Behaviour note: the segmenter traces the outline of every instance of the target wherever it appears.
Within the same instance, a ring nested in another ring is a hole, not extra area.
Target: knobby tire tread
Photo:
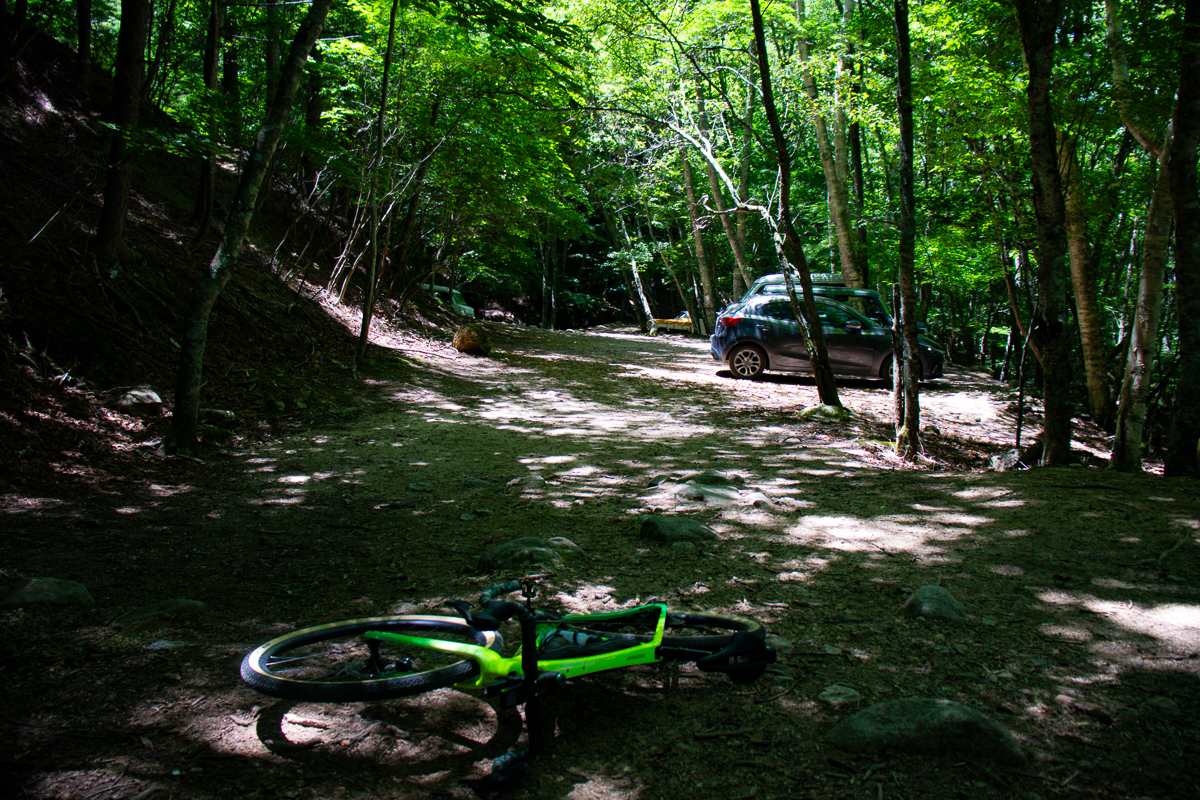
[[[454,662],[440,668],[391,677],[344,680],[299,680],[275,674],[270,665],[271,659],[308,645],[327,641],[347,639],[372,630],[410,633],[431,638],[440,632],[472,637],[478,645],[498,650],[497,636],[491,632],[475,631],[465,620],[443,617],[396,616],[346,620],[289,632],[259,646],[243,659],[240,672],[242,680],[253,689],[265,694],[286,699],[316,702],[358,702],[410,696],[454,685],[469,680],[479,673],[479,665],[468,659]]]

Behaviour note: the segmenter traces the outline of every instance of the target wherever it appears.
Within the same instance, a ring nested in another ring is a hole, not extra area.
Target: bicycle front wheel
[[[262,693],[281,698],[317,702],[357,702],[409,696],[465,682],[478,676],[479,666],[475,662],[444,651],[363,637],[364,632],[378,631],[447,640],[499,651],[504,643],[495,631],[477,631],[464,620],[434,616],[398,616],[355,619],[302,629],[277,637],[250,652],[241,663],[241,678],[249,686]]]

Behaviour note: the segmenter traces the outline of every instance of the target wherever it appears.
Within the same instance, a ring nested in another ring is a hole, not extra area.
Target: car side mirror
[[[855,320],[850,320],[845,323],[845,330],[850,333],[861,333],[863,327],[861,323]]]

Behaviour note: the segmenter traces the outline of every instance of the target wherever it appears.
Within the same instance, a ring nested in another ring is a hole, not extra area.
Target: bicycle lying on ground
[[[250,652],[241,663],[241,677],[249,686],[264,694],[292,700],[332,703],[381,700],[415,695],[450,686],[499,698],[504,709],[523,704],[527,746],[495,759],[488,777],[465,782],[482,796],[502,791],[530,770],[544,748],[540,697],[550,688],[575,677],[636,665],[670,661],[693,663],[703,672],[723,672],[736,683],[748,683],[761,676],[777,654],[765,641],[766,631],[758,622],[706,614],[673,612],[660,602],[612,612],[558,616],[533,609],[538,587],[534,581],[501,582],[482,593],[477,611],[461,600],[448,603],[460,617],[408,615],[354,619],[302,629],[275,638]],[[498,627],[514,617],[520,622],[521,646],[507,657]],[[521,590],[525,604],[496,598]]]

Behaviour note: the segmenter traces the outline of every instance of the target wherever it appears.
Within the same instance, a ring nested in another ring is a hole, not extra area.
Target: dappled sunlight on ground
[[[431,614],[507,575],[479,563],[485,550],[519,537],[566,537],[584,551],[578,559],[541,568],[542,605],[574,613],[617,610],[660,598],[676,609],[740,614],[766,624],[782,657],[756,684],[741,687],[685,667],[669,691],[666,672],[643,667],[572,683],[555,695],[554,746],[512,800],[783,797],[912,796],[971,795],[991,800],[1057,794],[1081,785],[1100,800],[1159,795],[1154,775],[1188,770],[1200,676],[1200,607],[1195,594],[1200,512],[1191,486],[1085,469],[995,473],[906,468],[891,458],[870,410],[888,405],[887,391],[866,381],[846,387],[843,396],[856,412],[848,423],[801,422],[793,411],[816,401],[815,388],[802,375],[754,383],[720,378],[698,339],[508,332],[491,358],[381,359],[369,381],[371,394],[325,418],[325,424],[215,454],[197,473],[130,484],[92,503],[31,498],[5,508],[14,530],[5,542],[29,575],[53,567],[87,582],[99,606],[46,621],[22,610],[9,614],[15,652],[39,653],[37,670],[13,672],[11,692],[38,702],[8,711],[14,764],[25,764],[21,790],[33,798],[132,796],[152,785],[180,798],[220,796],[238,787],[268,785],[294,800],[467,798],[460,783],[514,745],[520,728],[508,713],[458,691],[376,704],[296,705],[255,694],[237,683],[237,659],[255,644],[294,627],[409,609]],[[833,724],[869,704],[903,697],[940,697],[963,702],[1001,720],[1032,754],[1026,771],[1002,774],[969,764],[831,752],[821,738]],[[1010,424],[1001,402],[974,408],[987,389],[982,380],[959,389],[946,382],[927,396],[960,429],[983,426],[988,438]],[[211,614],[132,632],[111,625],[118,612],[169,596],[203,599]],[[914,588],[938,583],[962,603],[967,622],[952,624],[904,616],[899,609]],[[685,517],[709,527],[717,538],[688,547],[663,547],[639,535],[649,513]],[[726,496],[709,500],[675,491],[679,481],[711,468],[732,481]],[[854,688],[862,702],[841,708],[819,698],[833,684]],[[61,633],[79,629],[76,613],[89,625],[84,652],[72,653]],[[1169,752],[1168,766],[1143,770],[1139,765]],[[90,759],[62,760],[64,747]]]
[[[1049,623],[1043,627],[1051,635],[1087,642],[1112,638],[1110,628],[1118,628],[1141,639],[1145,643],[1134,650],[1133,660],[1140,660],[1142,651],[1147,648],[1165,653],[1172,652],[1184,658],[1194,658],[1200,651],[1200,604],[1178,603],[1138,603],[1128,595],[1134,592],[1141,593],[1146,590],[1132,586],[1118,586],[1106,581],[1108,589],[1125,595],[1124,599],[1103,599],[1089,593],[1045,589],[1036,595],[1040,601],[1060,611],[1064,609],[1089,611],[1079,622],[1068,625]]]

